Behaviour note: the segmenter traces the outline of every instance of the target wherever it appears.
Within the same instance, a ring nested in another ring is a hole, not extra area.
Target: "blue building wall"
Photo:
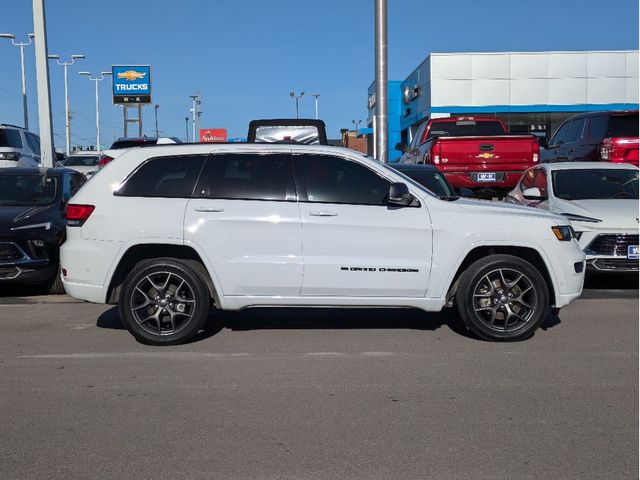
[[[401,85],[403,81],[388,81],[388,88],[388,158],[390,162],[397,162],[402,155],[402,152],[394,148],[397,143],[401,142],[401,135],[402,127],[401,123],[403,106]],[[368,109],[367,127],[373,129],[373,118],[375,111],[375,107]],[[375,84],[372,84],[368,89],[369,98],[375,94]],[[369,151],[372,155],[372,150]]]

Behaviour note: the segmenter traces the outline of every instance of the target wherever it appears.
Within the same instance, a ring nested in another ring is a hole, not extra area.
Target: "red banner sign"
[[[227,142],[227,129],[200,129],[199,135],[200,137],[200,142],[213,143],[222,143]]]

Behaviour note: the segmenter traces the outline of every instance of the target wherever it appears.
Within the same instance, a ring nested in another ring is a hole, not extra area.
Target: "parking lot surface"
[[[582,298],[551,318],[529,341],[507,344],[482,342],[467,335],[451,313],[429,314],[407,310],[262,309],[212,315],[209,329],[188,345],[161,348],[139,345],[121,325],[115,307],[77,302],[68,297],[38,297],[10,291],[0,298],[0,479],[123,479],[323,479],[420,479],[547,479],[635,478],[638,466],[638,290],[618,281],[601,280],[592,283]]]

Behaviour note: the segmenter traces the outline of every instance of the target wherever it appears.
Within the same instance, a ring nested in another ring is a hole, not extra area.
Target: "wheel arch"
[[[212,299],[215,303],[216,307],[220,308],[220,301],[217,289],[204,261],[200,255],[193,247],[184,245],[157,243],[144,243],[130,246],[120,258],[112,276],[109,281],[106,299],[106,303],[113,304],[117,303],[121,287],[127,275],[134,267],[140,261],[163,257],[169,257],[174,258],[183,262],[192,268],[202,279],[205,283]]]
[[[459,264],[457,269],[454,275],[447,285],[449,285],[446,296],[446,305],[451,306],[457,289],[460,277],[465,270],[473,263],[478,260],[489,255],[500,254],[505,254],[517,257],[529,262],[540,271],[549,290],[549,298],[551,306],[556,303],[556,293],[555,278],[548,262],[540,251],[534,247],[530,246],[501,245],[497,244],[495,245],[479,245],[474,247],[467,253]]]

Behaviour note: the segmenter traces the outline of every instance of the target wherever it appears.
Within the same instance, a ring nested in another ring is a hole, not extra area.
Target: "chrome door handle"
[[[224,208],[218,207],[196,207],[195,206],[194,211],[199,212],[223,212],[224,210]]]
[[[329,217],[335,216],[339,215],[335,212],[327,211],[312,211],[308,213],[310,216]]]

